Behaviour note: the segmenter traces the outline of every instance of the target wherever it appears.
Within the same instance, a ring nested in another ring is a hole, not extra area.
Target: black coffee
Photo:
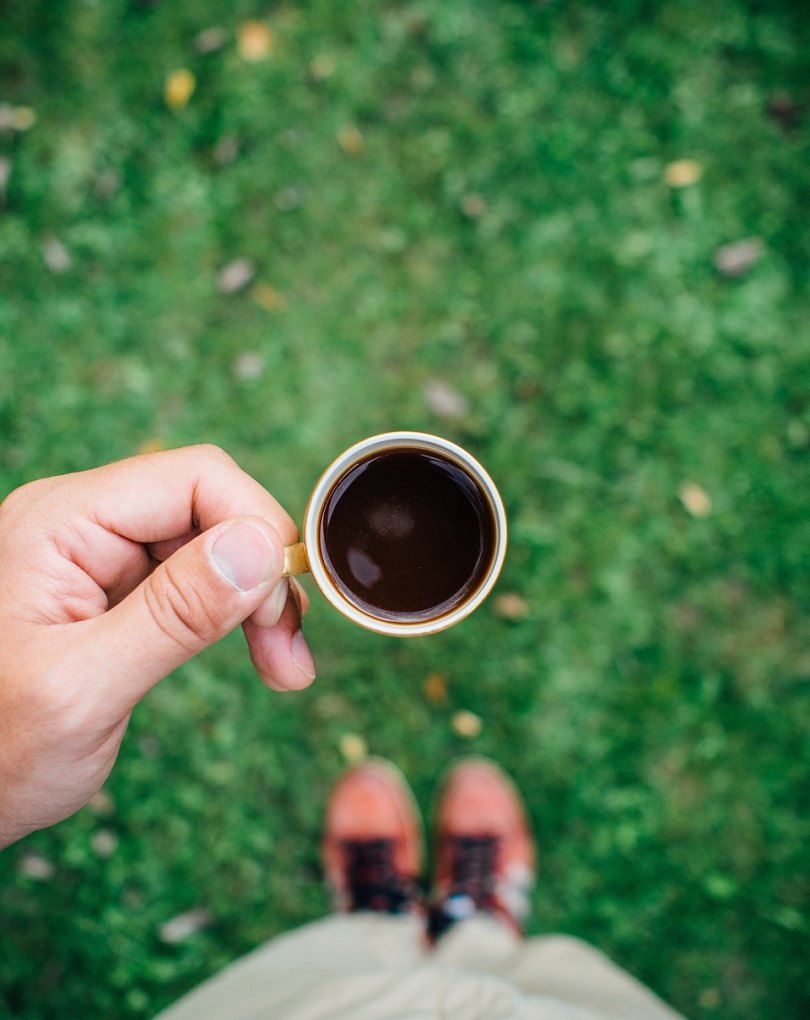
[[[328,569],[340,591],[357,607],[379,618],[420,621],[450,612],[480,585],[491,564],[495,548],[495,524],[490,506],[480,489],[463,469],[435,454],[413,448],[375,454],[353,467],[338,481],[325,501],[320,523],[321,550]]]

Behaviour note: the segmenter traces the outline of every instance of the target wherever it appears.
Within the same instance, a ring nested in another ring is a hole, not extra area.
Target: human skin
[[[300,627],[307,600],[299,586],[282,578],[283,547],[298,540],[296,525],[273,497],[219,448],[202,446],[143,455],[88,471],[34,481],[12,492],[0,506],[0,849],[34,830],[57,823],[81,808],[101,787],[114,763],[133,708],[155,684],[241,623],[256,672],[266,685],[278,691],[299,690],[311,684],[316,672]]]

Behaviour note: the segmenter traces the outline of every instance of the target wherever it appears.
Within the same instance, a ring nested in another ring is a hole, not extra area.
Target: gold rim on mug
[[[361,626],[377,633],[394,636],[420,636],[439,632],[454,625],[472,613],[485,599],[497,581],[505,558],[507,543],[507,523],[505,510],[498,490],[488,473],[474,457],[460,446],[439,436],[414,431],[395,431],[370,437],[355,444],[343,452],[329,465],[315,485],[306,507],[303,526],[303,541],[285,548],[284,576],[310,572],[321,593],[344,616]],[[473,479],[489,506],[494,524],[494,549],[488,570],[475,591],[458,606],[433,618],[410,621],[384,619],[363,611],[347,598],[335,584],[326,568],[320,548],[319,534],[321,514],[325,503],[337,482],[356,464],[372,456],[397,449],[432,452],[456,465]]]

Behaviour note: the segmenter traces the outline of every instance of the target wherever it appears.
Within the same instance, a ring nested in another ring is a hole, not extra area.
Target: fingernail
[[[293,662],[309,679],[315,679],[316,673],[314,662],[309,648],[301,630],[299,628],[294,635],[292,640],[291,651]]]
[[[272,578],[276,571],[276,552],[264,534],[255,526],[242,522],[235,522],[220,533],[211,547],[210,553],[213,564],[224,579],[235,589],[244,592],[252,590]]]
[[[271,628],[277,625],[287,603],[290,587],[287,579],[283,579],[273,590],[257,611],[253,614],[252,619],[259,627]]]

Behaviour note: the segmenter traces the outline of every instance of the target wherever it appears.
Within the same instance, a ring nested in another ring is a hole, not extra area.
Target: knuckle
[[[147,610],[156,627],[174,643],[190,654],[195,654],[219,637],[219,622],[209,603],[197,586],[187,581],[181,584],[176,577],[171,562],[167,561],[150,578],[144,589]]]
[[[40,496],[49,485],[49,479],[39,479],[27,483],[11,491],[0,503],[0,513],[7,515],[26,511],[38,500]]]
[[[192,448],[195,454],[206,461],[216,461],[222,464],[234,464],[233,459],[223,448],[216,444],[212,443],[199,444]]]

